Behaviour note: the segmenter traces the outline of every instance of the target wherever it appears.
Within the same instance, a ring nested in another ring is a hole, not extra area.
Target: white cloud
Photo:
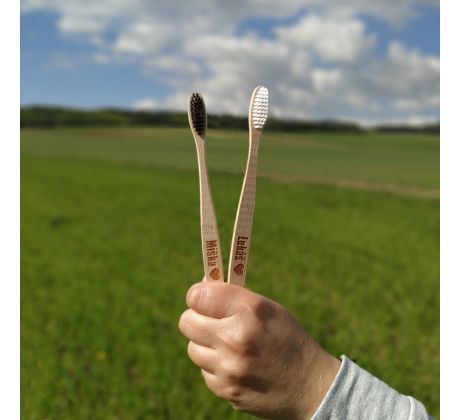
[[[146,110],[150,111],[153,110],[158,109],[160,105],[159,101],[153,98],[143,98],[136,101],[132,104],[132,108],[136,110]]]
[[[184,56],[182,57],[171,55],[163,55],[149,61],[147,65],[153,70],[163,71],[169,73],[173,73],[181,75],[190,76],[197,76],[201,74],[201,68],[192,58]]]
[[[366,120],[400,118],[429,118],[438,116],[439,100],[439,58],[425,54],[395,41],[389,44],[386,54],[382,57],[375,52],[376,36],[365,24],[364,13],[400,26],[414,17],[420,4],[439,5],[435,0],[298,0],[249,2],[238,0],[216,4],[210,0],[198,0],[191,2],[144,0],[74,0],[70,2],[55,0],[22,0],[21,6],[24,13],[36,10],[51,10],[58,14],[58,29],[64,33],[85,39],[96,49],[92,59],[99,64],[129,63],[138,65],[142,74],[158,83],[165,83],[173,93],[160,101],[155,98],[142,98],[132,104],[137,109],[185,109],[188,95],[193,89],[204,93],[209,111],[242,114],[247,112],[248,96],[256,85],[264,83],[270,90],[273,115],[295,118],[339,117]],[[272,39],[254,33],[236,34],[240,24],[249,17],[269,17],[281,20],[274,27]],[[281,19],[291,17],[289,25]]]
[[[311,76],[313,84],[314,90],[319,93],[323,93],[327,91],[333,90],[335,92],[341,81],[341,73],[339,69],[328,70],[320,69],[316,69],[311,72]]]
[[[266,84],[271,91],[272,103],[276,103],[272,114],[285,117],[299,118],[333,116],[347,118],[353,117],[353,111],[358,115],[363,112],[381,114],[392,112],[397,116],[402,111],[430,111],[437,113],[439,93],[439,58],[424,56],[397,43],[391,43],[385,58],[374,57],[365,42],[359,59],[333,67],[329,66],[325,68],[314,58],[316,51],[296,42],[289,43],[284,39],[261,39],[253,35],[238,38],[231,36],[203,36],[185,42],[184,49],[186,53],[200,58],[207,64],[211,76],[198,75],[177,86],[186,96],[188,82],[205,95],[210,109],[242,115],[246,112],[248,97],[253,87],[260,83]],[[185,103],[177,100],[177,91],[172,102],[166,101],[170,107],[176,105],[182,110]],[[330,20],[326,19],[325,29],[326,33],[330,30]],[[315,17],[318,32],[321,27],[319,18]],[[370,38],[362,31],[362,39]]]
[[[155,21],[140,21],[128,26],[118,37],[114,43],[113,48],[115,51],[143,55],[158,52],[164,48],[173,45],[177,40],[176,32],[174,26],[171,25],[164,22],[160,22],[153,20]]]
[[[253,1],[237,0],[229,2],[219,2],[218,6],[214,0],[196,0],[189,2],[185,2],[178,0],[161,1],[157,0],[75,0],[71,1],[53,0],[21,0],[21,8],[23,12],[47,9],[58,13],[62,16],[97,17],[108,22],[114,19],[120,19],[124,21],[151,18],[160,21],[193,26],[196,20],[201,18],[205,20],[215,28],[225,29],[234,27],[238,22],[247,17],[262,16],[280,18],[291,16],[301,10],[307,9],[313,12],[331,16],[346,17],[368,14],[393,23],[401,23],[417,14],[417,6],[424,5],[439,6],[439,0],[286,0],[282,1],[276,0]]]
[[[375,35],[366,34],[364,23],[358,19],[354,18],[320,17],[314,14],[310,14],[305,16],[294,25],[281,27],[276,30],[279,40],[287,44],[300,48],[307,48],[313,51],[319,56],[322,61],[330,63],[339,62],[352,62],[358,59],[362,55],[366,54],[368,50],[374,46],[375,42]]]
[[[69,33],[80,33],[95,34],[100,33],[106,28],[106,23],[104,19],[101,19],[95,16],[89,16],[86,14],[79,15],[77,14],[69,14],[71,15],[66,15],[61,18],[58,23],[58,26],[61,31]]]
[[[63,53],[55,53],[49,57],[48,61],[44,63],[42,67],[44,70],[48,70],[52,71],[57,70],[64,70],[66,71],[75,69],[77,65],[75,61],[75,58]]]
[[[392,101],[396,110],[419,110],[431,108],[435,109],[439,107],[440,62],[438,57],[422,54],[415,49],[411,49],[406,47],[398,41],[394,41],[389,45],[386,57],[382,60],[375,60],[369,65],[369,70],[365,75],[363,72],[356,74],[356,82],[367,89],[369,94]]]
[[[107,64],[111,62],[111,59],[109,55],[105,53],[100,52],[93,54],[93,61],[100,64]]]
[[[394,107],[396,110],[407,111],[417,111],[429,109],[434,109],[439,108],[440,104],[440,99],[439,95],[433,95],[435,96],[429,97],[422,101],[413,99],[398,99],[393,102]]]

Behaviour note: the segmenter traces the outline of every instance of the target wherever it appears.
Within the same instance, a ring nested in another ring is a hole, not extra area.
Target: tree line
[[[45,106],[28,106],[20,108],[20,120],[21,128],[49,128],[63,126],[158,126],[181,127],[188,126],[188,117],[186,113],[162,111],[155,112],[149,111],[114,109],[110,108],[104,109],[90,110]],[[284,120],[270,117],[267,123],[267,128],[275,131],[292,132],[304,132],[315,131],[360,133],[367,130],[355,123],[330,120],[314,121]],[[208,115],[208,127],[218,129],[246,130],[249,124],[246,117],[223,115]],[[420,127],[404,126],[384,126],[374,127],[373,130],[384,132],[426,132],[438,134],[440,130],[439,124],[432,124]]]

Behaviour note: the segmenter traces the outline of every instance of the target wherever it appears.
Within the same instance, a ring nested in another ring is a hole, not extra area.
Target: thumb
[[[223,282],[201,282],[193,285],[189,290],[186,298],[187,304],[190,308],[203,315],[215,318],[222,318],[229,317],[237,313],[242,307],[242,302],[247,299],[247,295],[252,295],[253,293],[242,287]]]

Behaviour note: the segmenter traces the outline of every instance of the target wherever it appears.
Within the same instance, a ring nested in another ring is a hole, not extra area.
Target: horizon
[[[391,123],[391,122],[369,125],[365,125],[355,121],[336,118],[326,118],[306,119],[282,117],[274,117],[269,115],[268,119],[287,124],[323,124],[327,123],[341,125],[348,125],[357,127],[364,130],[370,129],[387,128],[397,128],[420,129],[440,126],[440,120],[427,121],[421,122]],[[126,108],[113,106],[99,107],[75,107],[56,104],[26,104],[20,106],[20,110],[33,109],[48,109],[81,112],[111,112],[149,114],[166,114],[187,116],[187,110],[163,109],[144,109]],[[246,119],[248,115],[238,115],[226,113],[207,113],[208,118],[218,117],[223,118]]]

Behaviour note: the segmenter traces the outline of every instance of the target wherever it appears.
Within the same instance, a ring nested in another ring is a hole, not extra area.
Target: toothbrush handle
[[[200,209],[201,229],[202,249],[205,278],[206,281],[224,281],[224,275],[220,242],[216,217],[209,183],[205,157],[204,142],[200,140],[196,142],[199,173],[200,195]]]
[[[259,140],[262,132],[253,128],[250,132],[250,146],[245,175],[241,192],[233,233],[227,281],[232,284],[238,285],[244,287],[246,277],[252,233],[252,225],[256,194],[256,176]]]

